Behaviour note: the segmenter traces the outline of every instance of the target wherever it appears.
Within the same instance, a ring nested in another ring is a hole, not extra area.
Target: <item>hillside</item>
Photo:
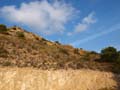
[[[30,32],[28,32],[21,28],[16,26],[12,27],[6,29],[8,30],[4,31],[0,30],[0,65],[3,66],[8,66],[27,67],[31,67],[43,69],[77,69],[86,68],[96,70],[104,70],[111,71],[113,66],[113,65],[109,63],[99,62],[97,61],[100,59],[100,55],[94,52],[86,51],[82,49],[75,48],[69,45],[63,45],[58,42],[52,42],[45,39],[41,37]]]
[[[41,37],[37,35],[27,31],[21,28],[16,26],[7,28],[3,25],[3,28],[0,28],[0,90],[119,90],[120,84],[120,78],[119,74],[113,73],[111,72],[116,72],[116,69],[119,73],[120,72],[119,68],[116,68],[115,63],[109,62],[101,62],[101,56],[100,54],[93,51],[88,51],[70,46],[71,45],[63,45],[58,42],[59,41],[52,42]]]

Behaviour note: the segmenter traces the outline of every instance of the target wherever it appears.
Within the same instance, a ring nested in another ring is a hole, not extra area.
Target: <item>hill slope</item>
[[[56,42],[52,42],[45,39],[32,33],[26,31],[19,27],[13,26],[15,27],[8,28],[5,32],[1,31],[0,34],[0,65],[3,66],[8,66],[27,67],[34,67],[42,69],[67,69],[71,68],[72,69],[76,69],[87,68],[97,70],[95,69],[104,70],[110,70],[112,67],[112,65],[108,63],[100,63],[95,61],[100,58],[99,54],[93,52],[89,52],[81,49],[73,48],[72,46],[68,45],[61,45],[60,43]]]

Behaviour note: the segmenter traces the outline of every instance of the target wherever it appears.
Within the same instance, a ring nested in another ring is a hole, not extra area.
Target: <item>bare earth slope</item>
[[[117,82],[113,79],[115,75],[109,72],[104,72],[89,70],[82,69],[80,70],[59,70],[55,71],[49,70],[51,71],[45,70],[41,70],[29,68],[0,68],[0,90],[118,90],[112,88],[117,87]]]

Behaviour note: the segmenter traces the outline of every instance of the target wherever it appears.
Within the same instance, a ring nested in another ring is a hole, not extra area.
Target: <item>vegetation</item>
[[[60,42],[59,41],[55,41],[55,43],[60,44]]]
[[[80,54],[79,51],[79,49],[77,48],[75,48],[74,51],[75,54]]]
[[[7,27],[3,24],[0,24],[0,33],[4,33],[8,31]]]
[[[8,51],[1,46],[0,47],[0,57],[2,57],[6,58],[8,55]]]
[[[112,63],[113,65],[112,71],[116,73],[120,73],[120,51],[117,51],[117,49],[113,47],[106,47],[108,48],[103,48],[105,49],[101,50],[101,60],[104,62]]]
[[[113,47],[107,47],[101,50],[101,53],[99,53],[92,51],[91,52],[83,50],[82,48],[80,49],[74,48],[70,46],[60,44],[57,40],[56,42],[51,42],[43,38],[36,36],[33,33],[33,36],[29,35],[29,33],[19,29],[18,28],[14,28],[14,30],[12,29],[10,33],[8,30],[9,35],[1,34],[0,35],[0,65],[5,66],[27,67],[32,67],[42,69],[44,70],[49,69],[57,70],[58,69],[88,69],[104,71],[111,71],[113,72],[120,73],[120,51],[117,51],[117,49]],[[2,25],[0,25],[0,32],[6,32],[7,30],[6,26]],[[102,90],[114,90],[112,89],[102,88],[104,89],[99,89]],[[25,36],[25,39],[21,39],[19,38],[24,38]],[[49,42],[53,44],[48,44]],[[102,78],[99,79],[103,79],[103,76]],[[29,39],[27,38],[28,36],[29,38]],[[101,62],[98,61],[101,60]]]
[[[63,53],[64,54],[69,55],[68,51],[66,49],[62,48],[61,47],[59,51]]]
[[[44,38],[42,38],[42,41],[48,41]]]
[[[25,37],[24,32],[19,32],[18,30],[17,35],[18,37],[23,38]]]
[[[105,49],[101,50],[101,58],[103,61],[112,62],[116,62],[118,58],[119,55],[116,49],[117,48],[111,47],[106,47],[108,48],[103,48]]]
[[[120,64],[120,50],[118,53],[119,55],[117,59],[117,63]]]
[[[13,28],[9,28],[10,31],[7,32],[9,35],[0,34],[0,43],[1,43],[4,45],[0,45],[0,64],[6,66],[11,66],[9,65],[18,66],[25,66],[25,67],[29,66],[44,69],[66,69],[70,68],[75,69],[85,68],[89,69],[107,71],[119,71],[120,73],[120,52],[117,51],[116,48],[112,47],[108,47],[101,50],[101,53],[99,53],[92,51],[85,51],[84,49],[74,48],[72,46],[59,44],[60,43],[58,41],[54,42],[51,42],[45,39],[33,34],[31,34],[29,32],[25,32],[23,29],[16,27],[15,27],[13,31]],[[5,32],[6,31],[5,28],[6,26],[3,25]],[[9,60],[9,62],[8,62],[4,60]],[[22,38],[26,38],[27,39],[24,39]],[[99,61],[100,59],[101,63]],[[29,33],[30,35],[29,37]],[[56,44],[57,42],[58,44]],[[32,35],[34,36],[31,36]],[[115,70],[112,70],[113,69]]]
[[[2,66],[11,66],[12,65],[10,61],[7,61],[3,63]]]

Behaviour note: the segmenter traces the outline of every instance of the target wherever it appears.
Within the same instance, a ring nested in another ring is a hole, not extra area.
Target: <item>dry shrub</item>
[[[0,57],[2,57],[6,58],[8,55],[8,51],[2,47],[0,47]]]
[[[21,38],[24,38],[25,36],[23,32],[18,32],[20,31],[16,32],[17,36]]]
[[[7,31],[7,27],[5,25],[1,24],[0,25],[0,33],[8,32]]]

